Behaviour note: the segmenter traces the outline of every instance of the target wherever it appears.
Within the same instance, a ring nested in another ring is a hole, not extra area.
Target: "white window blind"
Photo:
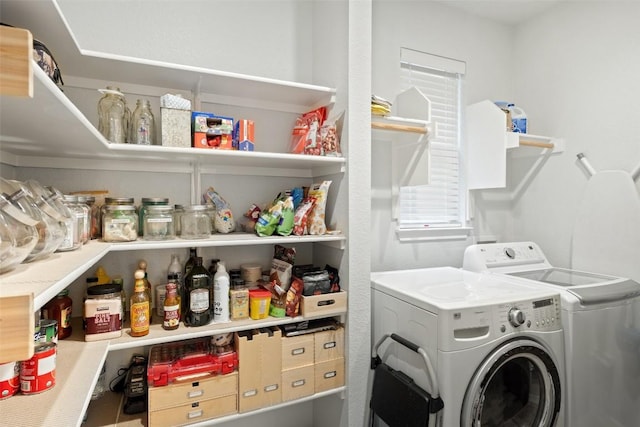
[[[430,135],[430,180],[428,185],[408,186],[400,187],[398,202],[398,224],[400,228],[447,227],[461,227],[463,223],[464,204],[460,165],[460,150],[461,92],[465,63],[408,49],[403,49],[401,59],[401,91],[416,86],[431,102],[431,122],[437,124],[437,133]]]

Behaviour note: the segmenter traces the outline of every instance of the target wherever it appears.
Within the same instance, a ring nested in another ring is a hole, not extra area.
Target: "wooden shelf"
[[[429,131],[427,127],[428,123],[427,121],[409,119],[393,116],[380,116],[372,115],[371,124],[372,129],[393,131],[423,134],[428,134]]]

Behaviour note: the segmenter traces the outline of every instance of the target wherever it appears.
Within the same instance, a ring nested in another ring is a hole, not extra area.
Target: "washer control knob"
[[[513,259],[516,257],[516,253],[514,249],[510,247],[508,247],[504,249],[505,254],[508,258]]]
[[[508,319],[512,326],[517,327],[521,326],[525,322],[526,318],[525,313],[519,309],[517,308],[511,308],[508,313]]]

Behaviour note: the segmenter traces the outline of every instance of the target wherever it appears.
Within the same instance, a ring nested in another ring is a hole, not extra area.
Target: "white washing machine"
[[[562,297],[562,320],[565,333],[565,359],[567,392],[566,418],[567,426],[584,427],[636,427],[640,425],[640,284],[630,279],[552,267],[540,248],[533,242],[504,243],[473,245],[465,250],[463,268],[470,271],[494,273],[492,277],[507,277],[515,279],[522,283],[537,284],[542,288],[558,291]]]
[[[377,353],[393,369],[398,369],[413,379],[417,385],[429,392],[434,391],[434,381],[445,406],[439,414],[439,426],[454,427],[563,426],[564,372],[563,334],[559,293],[533,285],[517,284],[509,278],[470,272],[450,267],[371,273],[372,297],[373,343],[387,334],[395,333],[425,349],[435,372],[435,378],[429,378],[424,361],[419,354],[394,342]]]

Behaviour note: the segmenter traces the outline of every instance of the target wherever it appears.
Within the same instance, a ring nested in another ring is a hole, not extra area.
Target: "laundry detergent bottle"
[[[527,133],[527,117],[525,112],[520,108],[515,106],[515,104],[509,104],[508,109],[510,113],[512,122],[512,132],[519,133]]]

